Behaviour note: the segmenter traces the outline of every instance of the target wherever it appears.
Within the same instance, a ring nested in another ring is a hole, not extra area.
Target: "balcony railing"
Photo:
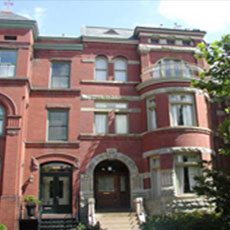
[[[3,78],[7,78],[14,77],[15,73],[15,65],[9,64],[7,64],[3,63],[5,64],[0,64],[0,77]]]

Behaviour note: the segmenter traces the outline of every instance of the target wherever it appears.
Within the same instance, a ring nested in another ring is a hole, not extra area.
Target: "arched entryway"
[[[43,213],[72,213],[72,167],[71,165],[59,162],[52,162],[41,165],[40,176],[40,198],[42,202]]]
[[[98,164],[95,168],[94,173],[94,194],[96,205],[96,209],[105,211],[108,210],[126,210],[130,209],[130,178],[129,171],[125,164],[118,160],[104,160]]]

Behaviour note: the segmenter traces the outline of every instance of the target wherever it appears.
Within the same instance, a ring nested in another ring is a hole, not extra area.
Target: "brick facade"
[[[4,132],[0,139],[1,176],[0,181],[0,222],[5,224],[11,229],[17,229],[18,219],[25,217],[25,210],[22,197],[30,193],[41,198],[41,169],[42,165],[53,162],[61,162],[72,166],[71,192],[71,213],[73,217],[84,217],[87,209],[88,198],[95,198],[94,170],[99,163],[107,160],[122,162],[127,168],[129,172],[129,189],[130,207],[133,208],[133,201],[135,197],[144,197],[149,213],[165,212],[172,209],[179,202],[183,202],[184,207],[190,202],[200,203],[198,198],[192,193],[182,195],[178,195],[176,181],[176,156],[190,154],[209,160],[213,151],[213,138],[210,126],[210,111],[209,98],[202,91],[192,88],[190,84],[191,78],[183,78],[179,76],[154,78],[152,74],[154,69],[160,60],[181,60],[187,65],[198,69],[203,67],[203,63],[198,62],[194,57],[196,43],[202,41],[205,33],[201,31],[138,27],[127,31],[120,29],[114,32],[106,28],[86,28],[82,35],[76,38],[60,37],[43,37],[38,35],[36,22],[30,20],[13,18],[14,14],[2,12],[7,18],[0,18],[0,50],[15,50],[17,54],[15,77],[0,76],[0,105],[5,109]],[[170,98],[173,94],[192,95],[194,124],[173,126],[172,121]],[[68,111],[68,125],[67,141],[51,141],[47,140],[48,124],[48,113],[52,110]],[[51,68],[53,62],[68,62],[70,66],[69,87],[61,88],[51,86]],[[104,82],[95,80],[95,63],[98,56],[106,58],[108,64],[107,69],[107,78]],[[115,58],[122,58],[127,64],[126,72],[127,76],[126,81],[116,81],[114,73]],[[108,116],[108,132],[103,134],[95,133],[95,113],[102,113]],[[153,130],[148,129],[147,101],[153,96],[156,112],[157,127]],[[128,124],[128,133],[116,133],[116,114],[127,114]],[[127,104],[127,109],[96,109],[96,102],[117,103],[122,102]],[[173,45],[165,44],[169,38],[180,41]],[[5,35],[17,36],[16,40],[6,40]],[[162,44],[154,44],[152,38],[157,38]],[[190,44],[182,43],[182,41],[191,41]],[[190,77],[195,77],[195,71]]]

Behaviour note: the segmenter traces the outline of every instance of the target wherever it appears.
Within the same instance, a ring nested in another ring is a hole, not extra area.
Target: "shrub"
[[[195,230],[193,229],[200,230],[226,230],[230,228],[228,226],[224,226],[222,221],[219,215],[214,213],[197,212],[193,212],[191,213],[176,213],[168,215],[163,215],[153,216],[149,218],[148,219],[146,223],[142,224],[141,229],[144,230]]]
[[[7,228],[4,224],[0,224],[0,230],[7,230]]]

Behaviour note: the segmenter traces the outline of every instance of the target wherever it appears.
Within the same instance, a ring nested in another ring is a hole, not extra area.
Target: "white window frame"
[[[17,62],[17,50],[7,49],[0,49],[0,78],[11,78],[15,77]],[[6,52],[11,53],[13,53],[15,56],[15,61],[13,62],[2,62],[2,57],[2,53],[8,53]],[[2,70],[3,72],[5,71],[8,73],[6,74],[2,74]]]
[[[150,131],[156,129],[157,129],[157,120],[156,105],[155,98],[153,97],[149,98],[148,98],[146,103],[147,109],[147,122],[148,130]],[[152,123],[152,111],[154,111],[155,116],[155,120],[153,125]]]
[[[65,89],[70,87],[70,62],[66,61],[53,61],[51,64],[51,71],[50,84],[50,88],[57,89]],[[68,71],[67,75],[55,75],[53,74],[54,70],[54,66],[55,64],[59,64],[68,65]],[[55,83],[55,79],[59,79],[60,78],[66,78],[68,81],[66,86],[59,86],[61,87],[55,86],[54,81]]]
[[[200,164],[201,158],[200,154],[196,153],[179,153],[174,156],[174,183],[175,191],[177,196],[195,195],[195,193],[192,189],[192,187],[194,187],[196,183],[193,176],[197,176],[201,175],[201,169]]]
[[[196,108],[193,94],[179,93],[173,93],[169,95],[169,104],[170,104],[169,108],[170,114],[170,123],[172,127],[181,126],[196,126]],[[175,98],[177,97],[181,97],[184,96],[190,97],[190,102],[189,100],[185,101],[181,100],[174,100],[173,97]],[[190,115],[190,122],[188,119],[186,122],[186,117],[188,118]],[[181,120],[183,124],[180,124],[180,119],[183,119]],[[179,111],[179,117],[178,114],[178,109]],[[187,113],[188,116],[184,115]],[[191,122],[190,123],[190,124],[187,123]]]
[[[4,135],[4,131],[5,121],[5,111],[4,107],[0,105],[0,122],[2,123],[2,127],[0,127],[0,137]]]
[[[107,81],[108,79],[108,61],[106,57],[102,56],[99,56],[95,58],[94,71],[94,79],[97,81]],[[105,79],[98,79],[98,75],[97,77],[98,71],[101,71],[99,72],[103,71],[105,74]],[[99,67],[97,66],[99,62],[100,61],[103,60],[105,65],[105,67]]]
[[[125,81],[123,82],[127,81],[127,61],[123,58],[116,58],[114,61],[114,80],[117,81]],[[118,73],[123,73],[125,77],[123,80],[121,80],[117,79],[117,74],[120,74]],[[118,62],[122,62],[122,63],[124,66],[124,68],[120,68],[118,65]]]

